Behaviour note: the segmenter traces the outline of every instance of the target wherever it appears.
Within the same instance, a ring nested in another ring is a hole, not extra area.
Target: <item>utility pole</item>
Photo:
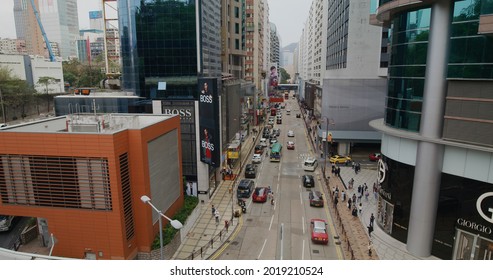
[[[1,107],[2,111],[3,123],[7,123],[6,117],[4,104],[3,99],[3,95],[0,87],[0,99]]]

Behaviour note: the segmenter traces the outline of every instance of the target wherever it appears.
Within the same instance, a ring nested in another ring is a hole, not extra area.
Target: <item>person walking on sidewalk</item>
[[[363,209],[361,201],[358,206],[358,210],[360,214],[362,213],[362,209]]]
[[[365,192],[365,200],[368,201],[369,195],[369,193],[367,189]]]
[[[373,213],[371,213],[370,220],[370,226],[373,227],[374,221],[375,218]]]
[[[211,208],[212,212],[212,218],[214,218],[215,217],[216,209],[214,205],[213,204]]]
[[[372,248],[373,250],[372,246],[372,243],[373,242],[369,241],[368,250],[368,254],[371,259],[372,255]]]
[[[217,209],[215,212],[215,218],[216,226],[220,225],[219,224],[220,218],[219,212]]]
[[[353,193],[352,200],[352,201],[355,205],[356,201],[356,194]]]
[[[346,199],[346,194],[344,190],[342,190],[341,195],[342,201],[343,203]]]

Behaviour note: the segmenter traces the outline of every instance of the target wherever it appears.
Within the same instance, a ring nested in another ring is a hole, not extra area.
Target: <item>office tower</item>
[[[243,79],[245,75],[245,69],[244,71],[246,51],[245,45],[246,41],[246,28],[245,30],[246,19],[245,0],[237,1],[221,0],[221,4],[222,14],[221,12],[222,22],[221,30],[222,48],[221,56],[222,64],[222,72],[225,73],[231,74],[233,78]]]
[[[43,39],[42,34],[29,0],[14,0],[14,16],[16,32],[17,39],[23,40],[25,41],[26,49],[27,54],[44,56],[47,54],[45,50],[46,48],[45,43]],[[39,7],[38,0],[34,0],[35,5]]]
[[[60,55],[63,59],[67,59],[70,57],[77,57],[77,45],[76,41],[79,36],[77,0],[38,0],[39,6],[39,11],[41,16],[41,20],[49,41],[57,43],[60,51]]]

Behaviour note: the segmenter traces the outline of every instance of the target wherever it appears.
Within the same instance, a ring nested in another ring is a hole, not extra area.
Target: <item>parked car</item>
[[[372,161],[377,161],[381,159],[382,155],[379,153],[373,153],[369,155],[369,160]]]
[[[276,143],[277,141],[277,137],[275,135],[271,135],[270,138],[270,144]]]
[[[351,161],[351,158],[349,156],[345,156],[335,155],[330,158],[330,163],[336,164],[341,163],[346,163],[347,161]]]
[[[286,109],[286,115],[290,115],[291,111],[290,109]]]
[[[251,164],[247,164],[245,168],[245,178],[256,178],[256,169],[255,165]]]
[[[310,206],[317,207],[322,207],[324,206],[324,202],[322,193],[319,191],[315,190],[311,190],[309,193],[309,200]]]
[[[261,163],[262,159],[262,156],[259,154],[254,154],[252,158],[252,163],[255,164]]]
[[[254,181],[249,179],[242,179],[239,183],[237,189],[237,198],[249,198],[253,190],[254,186]]]
[[[294,137],[295,136],[293,131],[291,130],[289,130],[287,134],[288,137]]]
[[[263,154],[264,146],[263,146],[259,144],[260,145],[256,145],[254,150],[254,154]]]
[[[314,178],[312,175],[302,175],[301,179],[302,183],[305,188],[310,188],[315,187]]]
[[[252,201],[255,202],[265,202],[267,201],[268,193],[268,188],[266,187],[256,187],[254,190],[252,197]]]
[[[287,149],[290,150],[294,150],[295,148],[295,143],[292,141],[288,141],[287,144]]]
[[[327,225],[326,221],[322,219],[311,219],[311,241],[315,243],[328,244],[328,240]]]

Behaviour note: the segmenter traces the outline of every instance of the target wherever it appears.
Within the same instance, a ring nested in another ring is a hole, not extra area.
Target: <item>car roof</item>
[[[317,220],[313,221],[312,219],[313,225],[313,231],[316,232],[321,233],[326,232],[326,229],[325,222],[320,220]]]
[[[307,174],[303,175],[304,180],[305,179],[308,179],[313,180],[313,176],[308,174]]]

